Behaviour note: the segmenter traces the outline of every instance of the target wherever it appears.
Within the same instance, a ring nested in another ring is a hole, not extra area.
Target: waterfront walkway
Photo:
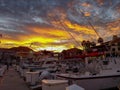
[[[30,90],[23,79],[21,78],[20,77],[16,71],[15,72],[14,68],[10,67],[12,68],[8,68],[10,69],[6,71],[3,77],[0,77],[0,90]]]

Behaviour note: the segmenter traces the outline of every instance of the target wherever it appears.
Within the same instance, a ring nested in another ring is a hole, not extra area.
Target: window
[[[112,51],[115,51],[115,48],[112,48]]]
[[[112,46],[115,46],[115,43],[112,43]]]
[[[120,47],[118,47],[118,51],[120,51]]]
[[[110,45],[108,44],[107,42],[106,46]]]
[[[120,42],[118,42],[118,46],[120,46]]]

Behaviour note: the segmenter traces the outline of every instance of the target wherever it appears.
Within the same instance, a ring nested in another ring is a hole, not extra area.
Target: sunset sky
[[[27,46],[31,48],[36,51],[39,50],[48,50],[61,51],[64,49],[75,47],[81,48],[81,44],[80,44],[82,40],[87,40],[96,41],[98,38],[98,34],[97,36],[96,31],[99,35],[101,37],[106,41],[110,40],[112,36],[112,35],[116,35],[120,36],[120,0],[0,0],[0,33],[1,35],[0,39],[1,43],[0,42],[0,47],[11,48],[9,47],[23,46]],[[96,33],[93,29],[90,24],[91,24],[95,27]]]

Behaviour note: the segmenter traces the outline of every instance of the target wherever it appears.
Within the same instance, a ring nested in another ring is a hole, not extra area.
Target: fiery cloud
[[[44,49],[49,49],[57,51],[60,51],[74,46],[79,47],[81,46],[76,43],[76,40],[79,44],[84,39],[96,41],[98,37],[96,33],[100,34],[98,35],[103,37],[105,41],[109,40],[112,35],[120,35],[120,1],[118,0],[0,0],[0,34],[2,34],[0,47],[8,47],[21,46],[26,46],[30,47],[35,50]],[[95,33],[94,28],[96,31]],[[93,27],[90,26],[92,25]]]

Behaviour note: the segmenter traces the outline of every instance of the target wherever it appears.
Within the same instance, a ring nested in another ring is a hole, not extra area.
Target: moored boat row
[[[75,84],[76,84],[82,87],[86,90],[98,90],[113,87],[119,87],[120,81],[120,57],[109,57],[105,58],[94,58],[93,60],[90,58],[86,58],[84,64],[83,62],[75,63],[77,61],[73,61],[75,60],[68,62],[69,61],[65,61],[53,63],[52,67],[47,67],[46,65],[46,69],[44,66],[43,68],[41,64],[34,65],[36,64],[32,63],[32,65],[28,64],[30,65],[23,63],[24,67],[20,66],[17,66],[17,72],[18,70],[22,78],[23,76],[25,80],[25,83],[26,81],[27,85],[32,86],[42,85],[42,80],[46,79],[49,80],[68,80],[68,85]],[[94,82],[94,88],[92,85]],[[52,60],[51,61],[52,63]]]
[[[0,77],[2,77],[7,69],[7,66],[5,65],[0,65]]]

